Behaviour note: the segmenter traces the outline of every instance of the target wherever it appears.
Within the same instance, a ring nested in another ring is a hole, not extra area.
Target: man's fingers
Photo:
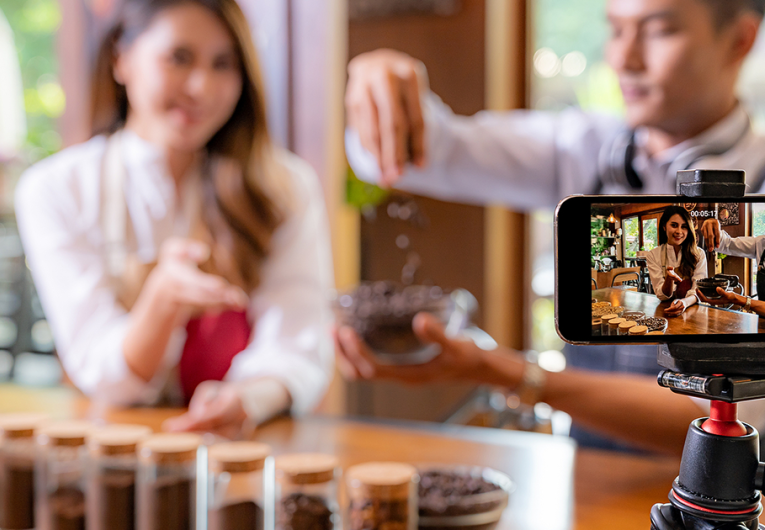
[[[379,122],[382,178],[384,183],[391,185],[402,172],[407,153],[408,138],[407,140],[408,128],[398,78],[392,73],[386,70],[380,73],[371,88],[378,114]]]
[[[355,93],[349,97],[347,104],[349,116],[349,126],[357,131],[362,146],[371,153],[379,165],[381,165],[380,138],[378,112],[371,92],[368,86],[364,85],[353,89]]]
[[[347,380],[352,381],[359,379],[360,376],[358,372],[355,368],[347,359],[341,352],[336,355],[336,365],[343,378]]]
[[[445,330],[443,325],[433,314],[422,312],[416,315],[413,321],[413,328],[416,334],[423,342],[430,343],[436,343],[442,346],[449,346],[452,339],[448,338],[445,334]]]
[[[364,356],[363,352],[364,344],[358,337],[352,328],[348,327],[343,327],[338,330],[338,336],[344,353],[347,359],[353,366],[360,376],[367,379],[372,379],[375,375],[375,366]]]
[[[425,127],[420,98],[420,87],[416,71],[413,69],[403,76],[403,89],[402,94],[404,101],[404,106],[408,116],[408,123],[409,127],[408,136],[408,147],[411,151],[411,159],[414,164],[421,167],[425,165],[426,161]]]

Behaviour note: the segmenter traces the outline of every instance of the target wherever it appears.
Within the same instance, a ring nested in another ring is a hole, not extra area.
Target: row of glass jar
[[[193,434],[153,434],[146,426],[118,425],[96,428],[87,422],[47,422],[36,415],[0,415],[0,530],[134,530],[240,530],[259,530],[275,528],[282,530],[332,530],[341,528],[337,488],[341,474],[336,457],[323,454],[293,454],[270,458],[270,446],[253,442],[227,442],[203,446],[201,437]],[[395,530],[413,530],[417,525],[417,472],[412,466],[395,463],[365,463],[346,470],[348,499],[348,528],[358,530],[386,525]]]

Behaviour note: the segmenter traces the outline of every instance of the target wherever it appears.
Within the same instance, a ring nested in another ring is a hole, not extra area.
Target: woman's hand
[[[189,312],[195,310],[221,311],[228,309],[245,309],[249,299],[242,289],[229,283],[222,277],[200,271],[198,265],[210,257],[210,249],[208,245],[191,239],[173,238],[164,242],[161,248],[158,263],[149,276],[139,298],[144,296],[150,300],[154,300],[177,311]]]
[[[670,306],[664,310],[664,315],[667,317],[675,317],[680,315],[686,310],[687,306],[685,299],[677,299],[672,302]]]
[[[674,271],[674,267],[667,267],[666,271],[665,281],[669,280],[670,281],[677,284],[681,283],[684,280]]]
[[[403,53],[388,49],[381,49],[357,56],[349,64],[345,103],[349,126],[358,132],[362,146],[374,156],[381,170],[381,184],[389,186],[395,183],[403,172],[404,165],[408,160],[419,166],[425,165],[426,149],[423,114],[420,101],[421,93],[427,89],[427,76],[424,64]]]
[[[379,363],[366,345],[350,327],[343,327],[335,331],[335,339],[338,368],[346,379],[391,379],[413,383],[453,380],[479,380],[485,375],[484,356],[487,352],[477,347],[471,340],[453,339],[446,337],[443,325],[430,313],[418,313],[413,322],[413,329],[422,342],[440,345],[441,353],[432,360],[422,365],[404,366],[387,365]],[[519,379],[522,375],[523,362],[519,362]]]
[[[244,408],[241,396],[235,384],[217,381],[205,381],[197,387],[191,399],[188,411],[183,415],[166,420],[162,429],[173,432],[187,431],[208,432],[230,439],[235,439],[249,436],[253,429]]]
[[[217,311],[228,309],[244,309],[248,302],[247,297],[241,289],[228,283],[223,278],[200,271],[197,266],[209,257],[210,251],[208,245],[188,239],[175,238],[166,241],[161,248],[158,264],[149,275],[130,313],[130,322],[123,345],[123,355],[131,371],[145,381],[151,381],[160,366],[172,334],[177,327],[183,325],[195,310]]]
[[[741,303],[738,296],[735,293],[727,291],[721,287],[717,287],[716,291],[721,297],[717,299],[708,299],[702,292],[697,290],[696,294],[699,298],[699,300],[708,304],[717,306],[720,305],[727,305],[732,304],[741,306],[745,305],[745,301]]]

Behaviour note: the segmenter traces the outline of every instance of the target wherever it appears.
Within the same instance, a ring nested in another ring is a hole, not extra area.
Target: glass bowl
[[[724,289],[728,289],[729,281],[725,279],[711,278],[706,278],[697,281],[697,289],[703,293],[706,298],[711,299],[718,299],[722,296],[715,290],[719,287]]]
[[[491,530],[496,526],[509,502],[509,497],[514,488],[513,483],[507,475],[489,467],[427,464],[417,466],[420,474],[419,495],[419,527],[430,530],[464,528],[474,530]]]
[[[420,285],[403,286],[390,282],[364,282],[352,291],[337,294],[333,303],[339,325],[352,327],[381,363],[402,365],[423,364],[435,358],[440,352],[438,344],[423,344],[413,332],[412,323],[415,315],[420,312],[427,312],[436,316],[445,325],[447,337],[457,336],[469,325],[470,317],[478,307],[474,296],[462,288],[447,293],[439,287]]]

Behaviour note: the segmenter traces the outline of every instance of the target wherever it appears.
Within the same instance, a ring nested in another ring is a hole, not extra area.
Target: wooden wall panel
[[[380,48],[393,48],[407,53],[423,61],[427,65],[431,89],[458,113],[473,114],[485,107],[485,40],[486,13],[484,0],[462,0],[460,10],[452,16],[414,14],[349,22],[349,57]],[[361,221],[361,280],[400,279],[407,253],[396,246],[396,236],[403,234],[409,238],[410,248],[418,253],[422,263],[417,278],[418,283],[426,279],[445,287],[461,287],[472,291],[482,307],[485,299],[484,282],[485,259],[484,234],[484,208],[453,204],[416,196],[416,203],[430,221],[426,229],[418,228],[387,216],[387,203],[377,208],[375,219]],[[468,384],[442,384],[417,387],[375,382],[350,384],[348,394],[349,413],[422,420],[441,420],[454,410],[474,388]],[[406,200],[404,194],[392,193],[391,200],[399,202]]]

